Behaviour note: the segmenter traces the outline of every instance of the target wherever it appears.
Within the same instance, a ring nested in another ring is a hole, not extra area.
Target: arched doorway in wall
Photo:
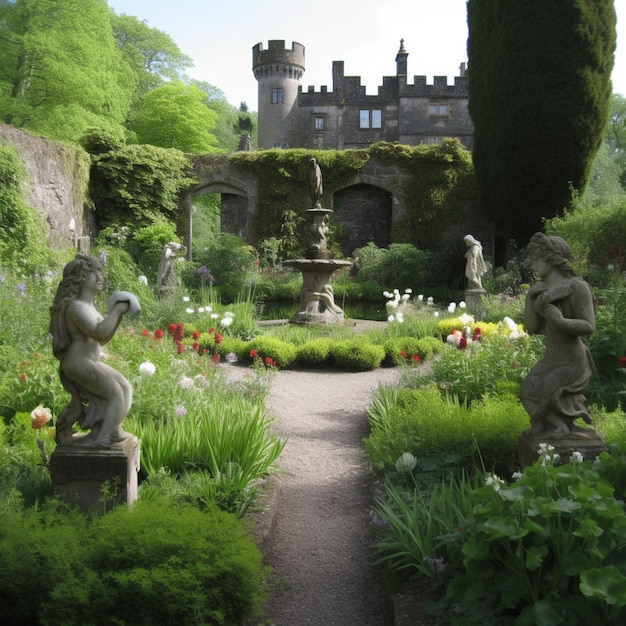
[[[392,212],[392,194],[384,189],[367,184],[360,183],[341,190],[334,195],[332,220],[339,225],[336,240],[339,244],[343,253],[347,256],[351,256],[355,249],[362,247],[372,240],[378,247],[387,247],[391,242]]]
[[[248,206],[248,199],[245,192],[229,185],[221,184],[212,184],[201,188],[192,193],[191,239],[192,243],[192,251],[197,250],[201,251],[205,245],[203,241],[220,233],[228,233],[236,235],[245,240],[247,236]]]

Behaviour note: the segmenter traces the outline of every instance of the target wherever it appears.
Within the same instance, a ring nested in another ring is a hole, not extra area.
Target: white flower
[[[432,305],[434,301],[433,297],[431,296],[430,295],[427,299],[427,304]]]
[[[396,319],[399,323],[403,323],[404,321],[403,315],[401,311],[399,311],[396,315]]]
[[[220,316],[216,313],[212,313],[211,316],[212,319],[216,319]]]
[[[146,286],[148,285],[148,280],[146,276],[144,275],[140,275],[138,278],[138,282],[143,285]]]
[[[392,322],[396,319],[395,318],[393,314],[391,315],[389,315],[387,319],[388,322]]]
[[[412,289],[411,288],[407,288],[406,290],[405,288],[405,294],[410,294],[412,293]]]
[[[187,314],[191,314],[194,313],[194,309],[189,307],[185,309]]]
[[[435,318],[439,317],[439,312],[437,311],[434,312],[434,316]]]
[[[465,301],[460,301],[458,306],[460,306],[458,307],[464,309],[466,308],[466,304]]]
[[[459,318],[460,321],[466,326],[470,325],[470,324],[474,323],[475,320],[473,316],[466,314],[468,313],[463,313]]]
[[[198,313],[204,313],[205,311],[206,310],[202,307],[199,307],[197,310]]]
[[[505,484],[505,482],[495,474],[488,474],[485,478],[485,484],[492,487],[494,491],[498,492],[500,490],[501,486]]]
[[[454,313],[456,309],[456,303],[452,302],[451,302],[448,307],[448,309],[447,309],[449,313]]]
[[[383,291],[383,296],[384,296],[389,299],[390,297],[391,299],[392,295],[391,293],[387,291]]]
[[[554,451],[556,449],[551,444],[545,443],[540,443],[537,452],[538,455],[545,455],[550,453]]]
[[[523,477],[523,473],[518,471],[517,471],[512,474],[512,478],[517,481]]]
[[[422,302],[424,298],[423,294],[419,294],[417,297],[418,301]]]
[[[152,376],[155,373],[156,369],[155,365],[151,361],[146,361],[141,363],[139,367],[139,373],[142,375]]]
[[[226,311],[224,314],[225,317],[233,318],[234,317],[234,313],[230,311]]]
[[[581,452],[577,451],[573,451],[571,456],[569,458],[570,463],[582,463],[584,459],[583,455]]]
[[[205,312],[209,313],[212,312],[212,307],[207,305],[205,308]]]
[[[413,471],[417,463],[417,460],[415,456],[408,452],[404,452],[397,460],[395,464],[396,470],[399,473],[409,473]]]
[[[394,295],[399,296],[399,291],[398,289],[394,289],[393,291]]]
[[[190,300],[189,296],[184,296],[183,298],[183,302],[189,302]]]
[[[220,321],[221,326],[226,327],[230,326],[232,324],[233,320],[233,318],[231,317],[225,317]]]
[[[459,341],[458,337],[452,334],[449,334],[446,338],[446,342],[449,344],[454,345],[458,345]]]
[[[194,387],[194,380],[190,377],[183,375],[179,381],[179,386],[184,389],[188,389]]]
[[[410,298],[410,294],[406,293],[402,295],[402,300],[404,301],[408,301]]]

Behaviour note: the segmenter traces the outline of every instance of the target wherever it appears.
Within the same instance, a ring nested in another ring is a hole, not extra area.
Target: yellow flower
[[[50,409],[39,405],[31,413],[31,422],[32,428],[38,430],[45,424],[52,419],[52,415]]]

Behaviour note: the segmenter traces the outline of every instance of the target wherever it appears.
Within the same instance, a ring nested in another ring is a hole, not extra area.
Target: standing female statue
[[[472,235],[469,234],[464,237],[464,241],[469,249],[465,255],[466,263],[465,275],[467,279],[467,289],[475,289],[482,290],[482,275],[486,273],[487,269],[483,256],[481,241],[476,240]]]
[[[63,386],[71,395],[71,400],[57,418],[57,444],[64,445],[78,444],[105,447],[132,436],[121,429],[121,425],[130,409],[132,401],[132,389],[129,383],[119,372],[99,361],[100,347],[112,339],[124,313],[135,314],[139,313],[139,304],[134,295],[124,292],[114,292],[109,301],[107,315],[103,317],[94,306],[95,296],[104,287],[100,263],[93,257],[77,254],[75,259],[66,265],[51,310],[50,331],[53,337],[53,353],[60,363],[59,372]],[[83,429],[92,429],[89,434],[79,439],[72,439],[72,427],[77,421]]]
[[[549,438],[558,439],[573,431],[583,434],[589,430],[576,427],[572,422],[579,417],[591,425],[591,419],[584,404],[585,399],[582,393],[588,384],[593,368],[592,358],[581,338],[595,331],[595,301],[590,287],[587,282],[575,275],[569,263],[572,252],[563,238],[536,233],[531,239],[527,249],[534,271],[541,280],[528,291],[525,307],[525,324],[528,332],[546,335],[546,349],[544,358],[534,366],[521,387],[520,398],[530,417],[531,424],[530,433],[545,433]]]

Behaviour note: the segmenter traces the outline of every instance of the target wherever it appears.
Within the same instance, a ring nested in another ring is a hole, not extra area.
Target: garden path
[[[372,499],[372,477],[361,440],[368,434],[366,411],[372,392],[380,383],[391,384],[399,379],[399,371],[395,368],[356,373],[331,370],[312,371],[286,370],[274,373],[268,402],[268,413],[275,418],[274,433],[289,439],[277,464],[284,470],[275,481],[265,514],[272,520],[263,545],[266,563],[274,568],[273,581],[265,613],[256,624],[279,626],[387,626],[393,624],[392,612],[384,590],[382,571],[371,564],[371,546],[373,538],[369,515]]]

